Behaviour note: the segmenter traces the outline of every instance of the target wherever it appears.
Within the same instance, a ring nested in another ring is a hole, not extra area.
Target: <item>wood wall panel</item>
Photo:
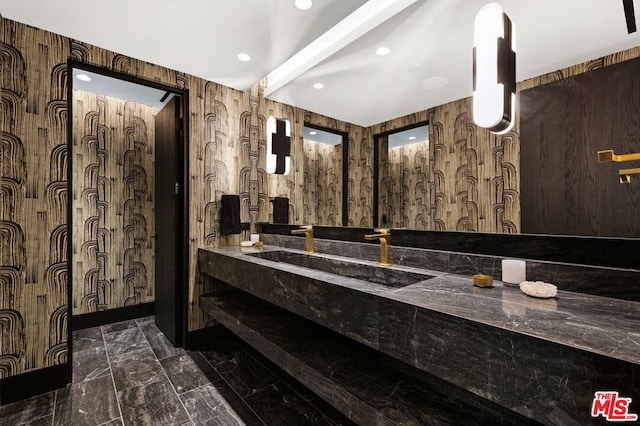
[[[73,300],[73,314],[78,315],[154,301],[154,241],[152,237],[155,233],[154,196],[154,165],[155,135],[154,116],[159,112],[158,108],[75,90],[73,94],[74,115],[73,156],[74,189],[73,194]]]
[[[630,184],[618,184],[618,169],[634,167],[633,163],[597,163],[597,151],[613,149],[615,153],[640,152],[638,133],[640,126],[640,58],[595,70],[521,92],[522,154],[527,160],[521,169],[522,189],[522,232],[619,237],[640,237],[640,187],[634,175]]]

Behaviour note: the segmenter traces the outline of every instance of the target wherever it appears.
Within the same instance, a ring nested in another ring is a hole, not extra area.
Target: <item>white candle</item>
[[[526,262],[519,260],[506,259],[502,261],[502,281],[506,283],[516,284],[520,284],[521,282],[526,281]]]
[[[255,242],[254,243],[259,241],[259,234],[251,234],[250,239],[251,242]]]

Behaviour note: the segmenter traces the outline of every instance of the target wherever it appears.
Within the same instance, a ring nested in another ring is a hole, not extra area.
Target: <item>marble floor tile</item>
[[[108,422],[101,425],[99,426],[124,426],[124,424],[121,418],[119,418]]]
[[[150,384],[132,387],[126,389],[118,392],[118,396],[122,409],[122,414],[125,425],[181,425],[190,423],[190,418],[184,409],[180,400],[174,390],[169,381],[165,378],[164,380],[157,381]]]
[[[182,354],[186,351],[182,348],[175,348],[171,342],[167,338],[158,328],[153,322],[148,322],[140,325],[142,331],[158,359],[162,359],[176,355]]]
[[[13,404],[0,407],[0,426],[93,425],[97,426],[162,425],[271,425],[344,424],[329,405],[322,406],[322,401],[312,401],[313,394],[296,388],[292,378],[288,386],[282,382],[287,375],[247,346],[237,337],[224,328],[220,330],[207,345],[207,352],[193,352],[174,347],[155,325],[153,316],[73,332],[73,384],[63,389]],[[251,405],[241,396],[249,396]]]
[[[118,356],[143,349],[150,348],[149,344],[141,330],[136,326],[135,328],[131,328],[103,334],[109,357],[114,358]]]
[[[152,350],[149,348],[146,349],[128,353],[121,357],[111,361],[111,367],[114,381],[118,391],[133,387],[144,386],[161,380],[166,379],[162,367],[156,358]]]
[[[20,425],[21,426],[51,426],[53,421],[53,414],[48,416],[32,420]]]
[[[278,382],[245,398],[246,403],[252,408],[261,419],[268,419],[267,423],[276,425],[281,424],[303,425],[307,426],[316,425],[323,425],[334,424],[330,420],[319,411],[300,396],[289,388],[282,382]]]
[[[137,328],[138,324],[137,324],[136,320],[126,320],[124,321],[118,322],[101,326],[102,332],[105,334],[124,330],[130,328]]]
[[[243,343],[238,337],[234,335],[227,329],[221,326],[215,326],[211,332],[211,338],[199,350],[205,354],[210,361],[215,362],[219,360],[223,361],[231,357],[236,353],[248,347],[249,346]]]
[[[223,380],[212,384],[205,385],[196,389],[191,390],[180,395],[181,400],[195,425],[218,425],[222,426],[247,425],[262,425],[264,424],[256,415],[245,403]]]
[[[240,396],[244,398],[277,382],[278,378],[266,368],[252,357],[248,352],[242,350],[221,358],[217,352],[213,357],[210,352],[202,353],[211,363],[216,370],[231,386]]]
[[[336,425],[352,426],[356,424],[348,418],[341,412],[328,403],[294,378],[273,364],[268,360],[265,359],[261,362],[266,366],[291,389],[328,418],[330,422]]]
[[[73,351],[73,365],[72,369],[73,379],[72,378],[73,383],[88,381],[111,374],[107,356],[107,352],[104,343],[102,346],[91,349],[87,349],[82,351]]]
[[[37,396],[21,401],[6,405],[0,407],[0,426],[11,426],[27,424],[36,420],[53,415],[55,402],[55,392],[51,392]]]
[[[179,394],[216,381],[222,380],[222,378],[200,352],[187,352],[181,355],[178,355],[160,360],[162,366],[177,392]]]
[[[104,347],[104,342],[101,327],[96,327],[92,328],[73,331],[72,335],[73,337],[73,352],[82,351],[90,349],[94,349],[98,347]]]
[[[137,318],[135,320],[139,327],[145,324],[151,323],[155,324],[155,316],[149,316],[145,317]]]
[[[56,392],[56,404],[54,418],[54,425],[66,426],[99,425],[120,417],[120,413],[111,376],[106,376],[91,381],[73,384],[69,385],[65,388]]]

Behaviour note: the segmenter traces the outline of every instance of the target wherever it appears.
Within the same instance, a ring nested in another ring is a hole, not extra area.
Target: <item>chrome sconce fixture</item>
[[[515,119],[515,31],[508,16],[504,13],[501,5],[497,3],[489,3],[480,10],[476,16],[474,30],[473,65],[473,120],[479,126],[498,134],[505,133],[512,129]]]
[[[272,174],[277,174],[288,175],[290,170],[290,153],[291,149],[290,126],[290,121],[277,119],[271,115],[266,123],[267,139],[267,173]]]

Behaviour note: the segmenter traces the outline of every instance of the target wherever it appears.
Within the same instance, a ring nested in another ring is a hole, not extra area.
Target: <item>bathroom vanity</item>
[[[536,299],[496,280],[491,288],[473,287],[470,274],[482,271],[499,279],[499,257],[410,248],[393,248],[394,266],[380,267],[375,245],[355,242],[316,240],[316,254],[306,254],[301,248],[302,238],[262,235],[267,245],[261,248],[220,247],[199,249],[199,270],[211,279],[216,291],[201,298],[202,309],[358,424],[421,424],[434,406],[451,407],[452,417],[441,421],[457,423],[470,419],[479,424],[484,420],[511,424],[534,423],[575,425],[600,422],[590,416],[595,391],[612,390],[640,402],[640,302],[560,290],[554,299]]]

